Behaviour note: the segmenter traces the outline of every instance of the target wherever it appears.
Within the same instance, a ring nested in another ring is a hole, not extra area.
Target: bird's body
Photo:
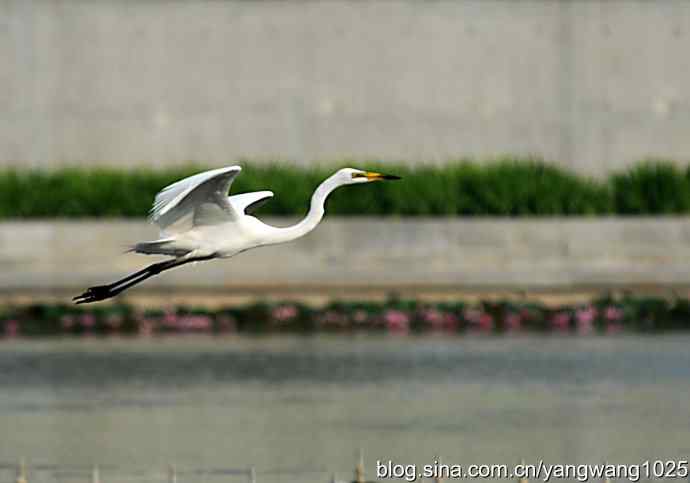
[[[385,179],[398,179],[397,177],[347,168],[338,171],[319,185],[312,197],[309,212],[303,220],[295,225],[283,228],[271,226],[250,215],[251,209],[274,195],[269,190],[228,196],[229,187],[242,168],[238,166],[230,166],[193,175],[164,188],[156,197],[149,219],[161,229],[160,239],[138,243],[132,248],[136,253],[166,255],[174,258],[153,265],[111,284],[92,287],[74,299],[78,303],[88,303],[112,297],[132,286],[165,270],[188,263],[219,258],[228,258],[252,248],[291,241],[308,233],[316,227],[323,217],[325,200],[332,191],[341,186]]]

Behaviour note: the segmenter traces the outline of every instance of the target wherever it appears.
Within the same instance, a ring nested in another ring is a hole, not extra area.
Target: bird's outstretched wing
[[[267,201],[274,195],[272,191],[259,191],[257,192],[249,192],[230,196],[228,200],[238,213],[244,213],[249,214],[265,203]]]
[[[212,224],[234,221],[243,214],[228,201],[228,191],[234,179],[241,170],[241,166],[230,166],[200,173],[181,180],[166,187],[157,194],[150,215],[150,221],[158,225],[162,231],[175,232],[173,226],[186,219],[191,218],[193,225]]]

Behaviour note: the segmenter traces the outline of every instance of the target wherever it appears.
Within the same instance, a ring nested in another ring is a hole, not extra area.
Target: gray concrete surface
[[[192,160],[218,165],[243,157],[262,159],[277,158],[301,161],[380,157],[387,160],[439,161],[452,157],[536,153],[585,173],[598,174],[621,167],[649,154],[686,161],[690,158],[690,63],[690,3],[686,0],[616,0],[326,1],[0,0],[0,165],[17,164],[48,166],[71,163],[164,165]]]
[[[669,286],[690,286],[690,218],[646,219],[466,220],[462,219],[394,220],[330,218],[305,238],[287,245],[261,248],[241,254],[232,259],[179,268],[148,281],[137,289],[140,293],[172,289],[206,291],[211,292],[309,290],[325,291],[342,289],[373,290],[410,286],[421,291],[483,289],[533,290],[570,290],[592,287]],[[23,291],[75,290],[115,280],[152,262],[157,258],[122,253],[134,242],[156,237],[156,229],[142,221],[113,221],[107,222],[0,222],[0,292]],[[279,219],[273,223],[287,225],[287,220]]]

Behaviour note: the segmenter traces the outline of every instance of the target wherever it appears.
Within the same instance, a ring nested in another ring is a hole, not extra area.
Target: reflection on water
[[[651,459],[687,458],[690,448],[690,357],[688,336],[587,338],[563,337],[485,338],[444,338],[320,337],[311,337],[58,341],[5,341],[0,346],[0,464],[25,456],[34,462],[62,466],[100,464],[120,469],[163,468],[170,461],[182,469],[218,469],[216,477],[245,479],[233,473],[234,469],[256,466],[260,483],[284,481],[326,482],[332,472],[349,479],[358,448],[364,449],[370,476],[376,459],[425,465],[441,454],[447,463],[509,463],[542,459],[552,463],[633,463]],[[195,481],[215,479],[211,473],[187,477]]]

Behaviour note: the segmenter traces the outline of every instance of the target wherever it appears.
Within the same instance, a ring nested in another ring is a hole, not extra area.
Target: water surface
[[[350,478],[359,447],[363,449],[370,477],[376,459],[425,464],[441,454],[448,463],[510,463],[543,459],[551,463],[635,463],[650,459],[687,458],[690,452],[690,336],[567,337],[540,336],[510,337],[256,337],[31,341],[5,341],[0,344],[0,463],[12,463],[22,456],[46,469],[35,473],[35,480],[77,481],[89,477],[68,470],[101,464],[103,481],[128,481],[137,473],[149,481],[171,461],[180,469],[180,481],[247,481],[234,471],[255,465],[259,482],[327,482],[333,472],[341,479]]]

